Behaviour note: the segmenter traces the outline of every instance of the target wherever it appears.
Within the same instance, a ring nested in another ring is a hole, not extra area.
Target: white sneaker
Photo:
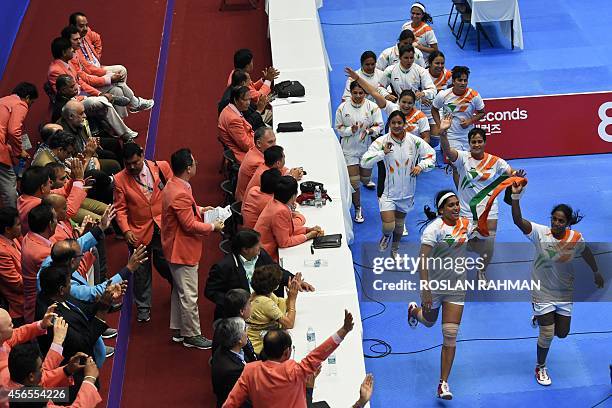
[[[444,381],[440,381],[439,386],[438,384],[437,397],[445,400],[450,400],[454,397],[450,390],[448,383]]]
[[[363,223],[365,220],[362,213],[362,208],[360,207],[356,207],[355,210],[355,216],[354,221],[357,223]]]
[[[536,366],[535,371],[535,376],[536,380],[540,385],[547,386],[551,385],[552,382],[547,372],[547,368],[545,366],[539,367],[541,366]]]
[[[410,302],[408,308],[408,323],[411,328],[415,329],[418,324],[418,319],[412,315],[412,310],[416,309],[418,306],[416,302]]]
[[[379,242],[379,251],[383,252],[384,251],[388,248],[390,241],[391,243],[392,236],[390,235],[383,235]]]
[[[130,112],[137,112],[145,110],[150,110],[154,105],[154,100],[152,99],[143,99],[145,98],[138,97],[139,104],[137,106],[133,107],[130,108]]]
[[[405,225],[404,224],[404,229],[402,235],[402,236],[406,236],[409,235],[408,229],[407,229]]]
[[[376,188],[376,184],[372,181],[371,180],[364,186],[368,189],[372,190]]]

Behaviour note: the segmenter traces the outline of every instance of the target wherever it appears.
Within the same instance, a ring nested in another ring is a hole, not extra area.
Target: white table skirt
[[[522,27],[519,9],[518,0],[470,0],[472,11],[471,24],[475,27],[476,23],[495,22],[500,22],[502,32],[507,39],[511,42],[511,27],[514,27],[514,45],[522,50],[524,46],[523,42]]]

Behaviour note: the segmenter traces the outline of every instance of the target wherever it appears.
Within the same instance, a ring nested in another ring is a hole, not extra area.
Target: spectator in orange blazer
[[[171,309],[170,328],[173,332],[173,341],[182,342],[184,346],[205,349],[211,348],[213,342],[201,336],[198,305],[198,265],[201,257],[203,237],[208,235],[213,231],[220,231],[223,227],[223,222],[217,220],[212,223],[204,223],[204,213],[212,207],[205,208],[197,206],[193,196],[189,181],[196,173],[197,164],[189,149],[183,148],[174,153],[171,157],[171,165],[174,175],[168,182],[162,192],[162,206],[161,235],[163,252],[170,264],[170,268],[174,283],[171,296]]]
[[[102,55],[102,43],[101,36],[89,27],[87,17],[83,12],[74,12],[69,17],[69,25],[73,25],[77,28],[84,43],[86,43],[86,50],[90,53],[92,52],[99,61]]]
[[[298,189],[297,181],[292,176],[282,176],[278,183],[274,195],[274,199],[268,203],[260,215],[255,225],[254,229],[261,234],[261,245],[270,255],[278,263],[278,248],[285,248],[298,245],[308,240],[324,234],[321,228],[317,226],[311,228],[303,226],[297,227],[294,225],[293,216]]]
[[[137,321],[146,322],[150,320],[152,285],[152,262],[156,270],[172,285],[172,277],[168,263],[164,256],[161,243],[162,205],[162,191],[168,181],[172,178],[173,174],[168,162],[145,160],[143,149],[135,143],[125,144],[122,153],[125,169],[115,175],[114,204],[117,211],[116,220],[126,239],[130,251],[142,244],[147,246],[148,259],[141,264],[138,272],[134,274],[134,289],[135,301],[138,312]]]
[[[248,183],[244,193],[245,197],[250,189],[256,186],[261,186],[261,176],[267,169],[276,168],[280,170],[282,175],[289,175],[298,180],[302,179],[303,172],[302,168],[294,168],[290,170],[285,166],[285,159],[284,150],[281,146],[275,145],[267,149],[264,153],[264,162],[256,170]]]
[[[249,75],[249,88],[251,97],[257,100],[259,96],[269,94],[271,90],[271,83],[279,76],[280,72],[271,66],[262,71],[263,77],[255,82],[250,79],[250,75],[253,70],[253,55],[250,49],[238,49],[234,55],[234,70],[231,71],[229,75],[227,85],[231,85],[232,75],[235,69],[239,69],[243,70]]]
[[[229,148],[230,148],[239,162],[242,162],[246,153],[254,146],[254,133],[251,125],[247,122],[242,113],[246,111],[250,104],[250,98],[248,92],[248,87],[236,87],[231,90],[230,102],[222,111],[218,120],[218,126],[221,141]]]
[[[12,166],[17,164],[19,159],[25,159],[29,157],[28,153],[22,148],[23,123],[30,107],[39,94],[34,84],[23,82],[16,86],[11,95],[0,98],[0,206],[6,206],[15,207],[17,198],[16,183],[16,176]]]
[[[291,359],[292,351],[292,339],[287,331],[280,329],[268,331],[263,340],[264,346],[263,350],[268,359],[264,361],[256,361],[245,365],[243,372],[231,391],[223,407],[228,408],[238,408],[249,399],[254,407],[281,407],[306,408],[306,382],[309,376],[313,375],[319,370],[322,363],[334,352],[354,326],[352,314],[345,310],[343,325],[339,329],[320,345],[313,350],[303,359],[299,363]]]
[[[241,211],[243,219],[243,227],[253,229],[261,213],[268,203],[273,199],[273,195],[277,185],[281,178],[281,174],[279,170],[275,168],[262,172],[261,179],[261,187],[256,186],[249,190],[242,204]]]
[[[52,54],[54,59],[50,64],[48,71],[48,80],[54,93],[56,93],[56,81],[59,75],[68,75],[76,80],[81,90],[88,95],[95,96],[103,96],[103,93],[87,83],[82,76],[86,73],[81,71],[79,65],[75,65],[70,63],[74,56],[73,48],[70,41],[61,37],[53,39],[51,46]],[[107,97],[112,101],[112,96]]]
[[[8,360],[11,349],[17,345],[33,341],[36,337],[47,334],[47,328],[52,327],[52,320],[56,315],[54,312],[55,306],[51,306],[45,314],[43,319],[39,321],[25,325],[15,329],[13,328],[13,324],[9,315],[5,310],[0,309],[0,387],[6,387],[10,380],[10,374],[8,368]],[[61,382],[57,385],[46,385],[49,386],[60,386]]]
[[[16,209],[12,207],[4,207],[0,209],[0,293],[8,302],[9,306],[8,310],[12,319],[20,324],[23,320],[23,304],[24,300],[23,289],[23,283],[21,265],[21,224],[19,220],[19,215]]]
[[[43,261],[51,252],[52,243],[51,238],[55,233],[57,225],[57,216],[54,209],[49,204],[40,204],[30,210],[28,216],[31,229],[25,236],[22,243],[22,256],[21,260],[24,292],[24,318],[27,323],[34,321],[36,305],[37,287],[37,274]]]
[[[67,214],[70,219],[76,215],[87,194],[84,188],[83,179],[84,175],[82,163],[78,160],[71,161],[71,176],[73,179],[62,188],[51,190],[50,169],[46,167],[31,166],[24,172],[21,183],[22,194],[18,199],[17,208],[19,212],[22,226],[22,231],[25,235],[29,230],[28,214],[31,209],[41,203],[42,197],[50,193],[59,194],[66,198],[68,206]]]
[[[249,149],[240,165],[237,181],[235,196],[237,201],[244,201],[245,193],[246,188],[253,175],[259,166],[264,163],[264,153],[267,148],[276,145],[276,137],[272,128],[263,126],[256,130],[254,134],[254,146]]]

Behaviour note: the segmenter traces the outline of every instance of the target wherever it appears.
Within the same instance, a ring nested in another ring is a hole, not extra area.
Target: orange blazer
[[[52,61],[48,69],[48,80],[50,83],[54,92],[57,92],[56,87],[56,80],[59,75],[70,75],[78,84],[81,90],[82,90],[89,95],[94,96],[98,96],[102,93],[90,85],[81,78],[80,69],[72,64],[63,62],[63,60],[57,59]]]
[[[276,199],[272,199],[266,206],[261,213],[255,225],[254,229],[261,234],[261,245],[270,255],[274,260],[278,262],[278,248],[284,248],[298,245],[306,241],[305,228],[301,226],[297,231],[293,221],[292,212],[287,205],[282,203]]]
[[[267,84],[260,78],[257,82],[252,82],[248,85],[250,98],[256,102],[261,95],[266,95],[270,94],[271,90],[270,86]],[[231,84],[231,81],[234,70],[232,70],[229,75],[227,84],[228,88]]]
[[[162,192],[162,208],[161,235],[163,254],[170,263],[188,265],[198,265],[202,252],[202,238],[214,230],[213,224],[204,223],[200,210],[193,197],[191,188],[184,180],[172,176]]]
[[[253,229],[261,213],[266,206],[273,198],[273,194],[268,194],[261,192],[260,187],[256,186],[248,192],[242,204],[241,211],[243,219],[243,227]]]
[[[82,203],[87,195],[86,191],[82,188],[82,180],[80,185],[74,185],[72,179],[61,188],[51,190],[51,193],[61,195],[67,199],[67,217],[71,218],[76,215]],[[42,200],[37,197],[24,194],[18,197],[17,206],[22,226],[22,233],[25,234],[29,231],[28,216],[30,210],[40,204]]]
[[[235,196],[237,201],[244,201],[243,199],[246,195],[246,188],[258,167],[264,164],[264,157],[262,152],[254,145],[245,155],[239,169],[236,189]]]
[[[306,408],[306,378],[315,372],[321,366],[322,362],[336,350],[338,346],[332,337],[330,337],[311,352],[303,359],[299,363],[292,359],[280,363],[272,361],[255,361],[245,365],[241,375],[228,396],[222,408],[239,408],[248,398],[254,407],[279,407]]]
[[[254,133],[251,126],[233,104],[229,103],[222,111],[218,120],[218,127],[222,142],[230,148],[239,162],[242,162],[246,153],[250,148],[254,147]]]
[[[26,322],[30,322],[34,321],[36,303],[37,287],[37,274],[44,259],[51,254],[52,240],[47,240],[38,234],[32,232],[28,232],[23,239],[22,248],[22,258],[21,258],[24,295],[24,317]]]
[[[78,74],[79,78],[84,82],[95,88],[106,86],[111,84],[111,80],[110,76],[105,77],[106,72],[103,68],[98,68],[91,64],[83,58],[79,58],[79,52],[75,52],[73,57],[70,63]]]
[[[161,180],[159,174],[162,172],[167,183],[173,176],[169,163],[165,161],[159,161],[156,166],[154,161],[145,160],[145,164],[150,169],[153,176],[153,191],[150,199],[145,195],[140,184],[125,169],[115,175],[114,204],[117,211],[116,219],[119,226],[124,233],[130,231],[134,233],[139,240],[139,244],[148,245],[151,241],[153,235],[154,223],[161,227],[162,221],[162,191],[160,187]]]
[[[9,302],[9,313],[12,319],[23,317],[23,304],[24,300],[23,291],[23,284],[21,264],[21,243],[17,240],[9,240],[0,234],[0,294]]]
[[[18,95],[14,94],[0,98],[0,163],[10,166],[17,164],[17,156],[21,153],[22,147],[22,138],[23,124],[29,108],[26,102],[22,100]]]
[[[90,28],[89,28],[85,38],[93,48],[99,61],[101,59],[102,51],[102,43],[101,36]]]
[[[2,344],[0,346],[0,387],[7,387],[10,381],[10,374],[8,370],[8,358],[11,350],[14,346],[32,341],[39,336],[45,335],[48,332],[40,327],[40,322],[27,324],[13,330],[12,336]]]

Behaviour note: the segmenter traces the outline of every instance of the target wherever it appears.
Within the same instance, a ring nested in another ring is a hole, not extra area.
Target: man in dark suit
[[[214,392],[217,397],[217,407],[221,407],[225,401],[229,393],[240,376],[246,364],[245,356],[242,349],[247,343],[248,339],[246,332],[246,324],[243,318],[236,317],[219,320],[215,330],[215,335],[219,335],[220,342],[219,347],[214,353],[211,364],[211,375],[213,388]],[[251,407],[250,403],[245,403],[242,407]]]
[[[260,246],[260,234],[254,230],[246,229],[237,233],[232,241],[232,253],[225,255],[223,259],[213,265],[209,273],[205,289],[205,296],[216,305],[214,320],[224,317],[224,297],[228,290],[239,288],[251,293],[250,281],[255,268],[276,263],[266,251]],[[294,275],[290,272],[281,268],[283,272],[282,281],[282,286],[278,288],[275,294],[280,297],[284,297],[283,288],[288,285],[289,281]],[[303,281],[300,291],[315,291],[313,286]]]
[[[239,317],[246,321],[250,318],[251,313],[249,292],[240,288],[235,289],[231,289],[224,295],[223,319],[215,320],[213,323],[213,337],[212,354],[214,355],[217,349],[219,348],[223,341],[221,337],[225,332],[216,330],[219,323],[230,318]],[[258,360],[258,357],[250,340],[247,336],[247,342],[242,348],[244,359],[247,363]]]

